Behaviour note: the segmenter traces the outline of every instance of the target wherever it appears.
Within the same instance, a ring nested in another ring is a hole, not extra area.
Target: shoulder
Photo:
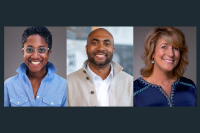
[[[66,82],[66,79],[60,76],[55,73],[54,74],[54,78],[55,78],[60,81],[62,82]]]
[[[86,71],[82,68],[78,70],[68,75],[67,74],[67,79],[68,81],[72,79],[73,78],[74,79],[78,79],[86,73]]]
[[[19,74],[16,75],[5,80],[4,85],[6,84],[10,84],[18,81],[16,80],[19,80]]]
[[[194,82],[192,80],[185,77],[181,77],[180,80],[180,82],[182,82],[194,84]]]
[[[123,85],[127,85],[131,86],[131,89],[133,89],[133,76],[130,75],[125,72],[122,71],[117,74],[115,75],[114,76],[112,81],[118,84],[119,86],[119,84]],[[124,87],[126,86],[121,86]]]
[[[196,86],[192,80],[185,77],[181,77],[179,81],[179,83],[185,86],[191,87],[195,89],[196,87]]]
[[[11,90],[17,86],[19,83],[20,85],[21,80],[19,76],[21,75],[18,75],[20,74],[16,75],[5,80],[4,85],[4,91],[10,90]],[[7,90],[5,90],[5,89],[6,89]]]
[[[129,74],[123,71],[122,71],[118,73],[118,76],[121,78],[132,79],[133,82],[133,76],[132,76]]]
[[[143,79],[141,77],[137,79],[136,79],[133,84],[134,84],[134,92],[142,89],[146,87],[147,86],[148,86],[147,82]]]
[[[142,82],[140,81],[141,77],[135,80],[134,79],[134,84],[137,83],[135,84]]]

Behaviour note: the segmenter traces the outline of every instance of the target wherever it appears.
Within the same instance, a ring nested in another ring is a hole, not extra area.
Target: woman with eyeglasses
[[[185,36],[182,31],[174,27],[156,27],[150,31],[146,37],[145,41],[143,59],[145,63],[145,67],[141,69],[140,73],[143,76],[139,78],[134,81],[134,106],[166,106],[170,107],[179,106],[196,106],[196,87],[193,81],[183,76],[186,69],[186,65],[188,64],[188,57],[187,59],[188,49],[185,39]]]
[[[4,106],[61,106],[66,106],[66,80],[54,73],[58,70],[52,63],[48,62],[49,57],[52,51],[52,36],[49,30],[45,27],[28,27],[24,32],[22,36],[22,52],[24,57],[24,61],[17,70],[19,74],[6,80],[4,83]]]

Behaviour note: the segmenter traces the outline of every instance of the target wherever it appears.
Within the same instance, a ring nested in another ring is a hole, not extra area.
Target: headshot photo
[[[112,27],[93,26],[89,27],[67,27],[67,106],[91,106],[95,107],[122,106],[133,106],[133,27]]]
[[[4,27],[4,107],[38,107],[42,106],[51,107],[62,107],[67,105],[67,92],[66,88],[67,83],[66,78],[66,27],[56,27],[34,26],[27,26],[25,27]]]
[[[134,27],[134,98],[134,107],[151,106],[171,107],[186,106],[196,106],[196,96],[197,92],[196,83],[196,27]]]

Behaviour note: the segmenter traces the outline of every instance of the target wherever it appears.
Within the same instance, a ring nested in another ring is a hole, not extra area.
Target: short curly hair
[[[145,39],[144,48],[145,46],[144,54],[143,52],[142,59],[143,59],[145,63],[145,67],[140,70],[140,74],[145,77],[150,77],[153,71],[153,65],[151,62],[153,53],[154,53],[157,42],[160,38],[162,38],[169,44],[180,49],[180,58],[179,62],[173,71],[174,76],[179,77],[183,76],[184,73],[186,69],[186,65],[188,64],[188,56],[187,58],[188,52],[188,48],[185,40],[185,36],[183,32],[180,30],[174,27],[156,27],[149,32]]]
[[[48,44],[48,48],[51,49],[52,47],[52,35],[51,33],[46,27],[42,26],[30,26],[32,27],[28,27],[24,32],[22,36],[22,48],[24,47],[24,43],[26,42],[28,37],[32,35],[36,35],[37,34],[44,38],[46,43]]]

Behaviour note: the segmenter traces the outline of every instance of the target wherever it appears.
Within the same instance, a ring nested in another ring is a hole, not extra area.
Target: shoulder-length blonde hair
[[[180,49],[180,58],[179,62],[173,71],[174,76],[180,77],[183,76],[184,73],[186,69],[186,65],[188,64],[188,60],[187,56],[188,52],[188,48],[186,44],[185,37],[185,36],[182,31],[174,27],[157,27],[155,28],[149,32],[145,39],[144,48],[145,46],[144,54],[143,52],[142,59],[144,60],[145,64],[145,68],[142,68],[140,71],[141,75],[145,77],[149,77],[152,74],[153,70],[153,65],[151,62],[153,53],[154,53],[157,42],[160,38],[162,38],[169,44]]]

